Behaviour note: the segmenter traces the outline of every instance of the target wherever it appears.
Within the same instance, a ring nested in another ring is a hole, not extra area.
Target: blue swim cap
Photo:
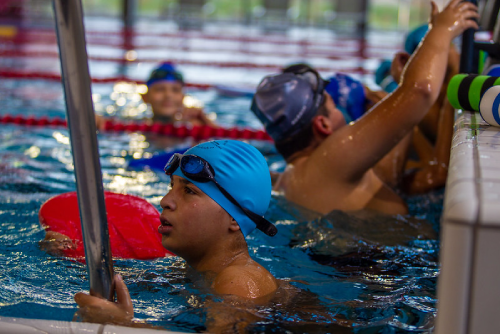
[[[198,156],[206,160],[212,167],[215,173],[215,180],[243,207],[261,216],[265,215],[270,202],[272,189],[269,169],[266,160],[256,148],[246,143],[235,140],[218,140],[206,142],[195,146],[183,153]],[[242,232],[245,237],[255,229],[256,225],[246,214],[223,195],[214,182],[197,182],[189,178],[182,173],[181,168],[177,168],[173,174],[186,179],[194,184],[202,191],[216,202],[232,217],[237,221]]]
[[[383,90],[389,93],[393,92],[399,85],[395,82],[390,73],[392,62],[389,60],[383,60],[380,64],[375,73],[375,83],[379,85]]]
[[[428,24],[424,24],[424,25],[418,27],[411,31],[406,38],[404,45],[404,48],[407,53],[412,54],[426,34],[428,30]]]
[[[365,113],[365,107],[366,101],[364,89],[362,83],[343,73],[336,73],[333,77],[329,78],[330,82],[325,88],[326,92],[330,94],[334,101],[337,107],[344,115],[346,122],[354,121],[360,117]]]
[[[323,101],[323,93],[322,84],[319,89],[315,90],[310,80],[306,77],[292,73],[282,73],[282,74],[266,76],[258,86],[252,101],[251,109],[263,124],[269,135],[277,142],[294,135],[311,123]]]
[[[146,83],[149,88],[153,84],[160,81],[170,81],[179,82],[182,84],[184,84],[183,76],[180,72],[176,70],[175,66],[169,62],[163,63],[152,71],[149,78]]]

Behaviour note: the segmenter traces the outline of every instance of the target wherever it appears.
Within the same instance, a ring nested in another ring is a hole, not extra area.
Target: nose
[[[163,210],[175,210],[176,208],[176,204],[174,199],[173,192],[171,189],[162,199],[160,202],[160,205]]]

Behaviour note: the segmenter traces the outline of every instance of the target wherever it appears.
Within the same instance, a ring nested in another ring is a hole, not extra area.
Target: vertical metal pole
[[[106,298],[112,299],[112,281],[113,269],[111,256],[101,171],[99,157],[96,133],[95,119],[92,100],[83,21],[83,13],[81,0],[53,0],[64,90],[68,117],[68,124],[74,164],[79,205],[86,259],[89,275],[91,292]]]
[[[363,69],[365,64],[365,60],[367,59],[367,30],[368,24],[367,26],[368,16],[368,0],[361,0],[358,8],[360,16],[361,17],[357,24],[357,31],[358,37],[360,41],[359,48],[359,54],[361,61],[360,68]]]
[[[490,12],[491,20],[483,18],[482,16],[481,20],[481,25],[487,25],[488,29],[492,27],[493,33],[493,43],[500,43],[500,20],[498,19],[500,7],[500,0],[491,0],[486,2],[484,12],[483,10],[483,15],[485,15],[488,9],[494,11],[494,14]],[[500,59],[496,58],[491,55],[489,55],[484,65],[483,72],[486,72],[491,66],[500,64]]]
[[[484,0],[479,3],[480,21],[481,30],[492,31],[496,28],[495,27],[500,8],[500,1],[490,0]]]
[[[118,71],[118,75],[123,77],[127,77],[128,61],[125,56],[128,52],[134,50],[134,45],[133,41],[134,37],[134,30],[138,8],[136,0],[123,0],[122,14],[123,24],[122,32],[123,42],[123,47],[124,55],[121,60],[119,64]]]
[[[460,73],[467,73],[478,74],[479,50],[474,46],[474,38],[475,30],[472,28],[466,30],[463,34],[462,39],[462,45],[460,57]],[[477,0],[468,0],[471,2],[477,5]]]
[[[124,26],[128,29],[132,29],[135,24],[137,12],[138,8],[136,0],[124,0],[123,3],[123,22]]]

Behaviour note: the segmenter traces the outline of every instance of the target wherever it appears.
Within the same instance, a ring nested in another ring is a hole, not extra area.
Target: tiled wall
[[[500,333],[500,128],[490,126],[484,122],[478,113],[473,113],[458,111],[451,153],[449,174],[447,182],[442,220],[440,261],[442,266],[438,282],[438,309],[435,334],[479,334]]]

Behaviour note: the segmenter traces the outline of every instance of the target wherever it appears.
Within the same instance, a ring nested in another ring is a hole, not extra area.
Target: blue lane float
[[[183,154],[183,153],[192,146],[186,146],[188,147],[183,147],[163,152],[156,154],[149,158],[145,158],[135,159],[128,162],[128,167],[132,169],[142,169],[146,167],[152,170],[159,171],[163,171],[164,168],[170,157],[177,153]]]
[[[484,94],[481,99],[480,106],[479,110],[480,114],[484,121],[493,126],[500,126],[500,114],[499,110],[500,106],[500,86],[493,86],[487,90]]]

